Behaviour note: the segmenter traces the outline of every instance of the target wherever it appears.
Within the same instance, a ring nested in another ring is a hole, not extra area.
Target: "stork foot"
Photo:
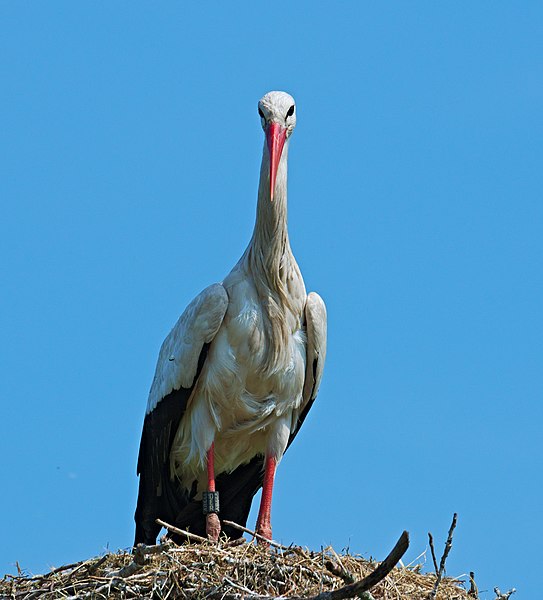
[[[221,527],[218,515],[215,513],[210,513],[206,515],[206,531],[207,537],[210,541],[217,542],[221,531]]]
[[[256,532],[258,535],[263,537],[267,540],[272,540],[272,533],[271,524],[263,524],[257,523]],[[261,539],[257,538],[257,542],[259,546],[265,547],[269,547],[270,544],[268,542]]]

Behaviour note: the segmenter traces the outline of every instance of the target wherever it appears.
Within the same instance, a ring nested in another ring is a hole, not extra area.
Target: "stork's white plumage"
[[[220,517],[245,525],[253,496],[263,484],[263,492],[256,532],[267,538],[271,538],[271,500],[275,470],[289,444],[297,433],[318,391],[326,353],[326,310],[322,299],[315,293],[306,294],[304,282],[290,247],[287,228],[287,164],[289,141],[296,123],[295,103],[292,97],[284,92],[270,92],[260,100],[258,109],[266,136],[261,167],[256,220],[253,236],[243,256],[222,283],[210,286],[192,301],[163,343],[149,397],[138,461],[140,481],[136,520],[136,543],[154,543],[160,528],[155,522],[158,518],[217,540],[220,530],[216,500],[220,492]],[[232,537],[240,536],[236,530],[224,527],[225,532]],[[205,519],[202,513],[202,497],[207,508]]]

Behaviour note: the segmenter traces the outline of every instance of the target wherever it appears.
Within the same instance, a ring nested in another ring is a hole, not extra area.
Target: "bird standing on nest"
[[[138,459],[139,493],[135,517],[136,529],[135,543],[154,544],[160,529],[155,520],[159,518],[186,530],[217,540],[221,529],[219,517],[245,526],[253,497],[262,485],[263,489],[256,530],[259,535],[271,540],[271,505],[275,471],[285,451],[296,435],[316,396],[322,375],[326,351],[326,310],[322,299],[314,292],[307,294],[302,276],[290,247],[287,226],[287,164],[289,141],[296,124],[296,110],[293,98],[288,93],[275,91],[265,95],[257,105],[265,136],[259,186],[256,220],[252,238],[242,257],[223,282],[209,286],[190,303],[162,345],[149,396]],[[224,532],[231,537],[240,537],[238,531],[224,525]]]

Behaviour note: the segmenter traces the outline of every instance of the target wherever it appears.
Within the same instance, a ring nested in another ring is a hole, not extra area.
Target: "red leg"
[[[256,532],[260,535],[268,539],[272,540],[271,517],[271,508],[273,488],[275,474],[277,463],[275,457],[267,456],[265,460],[265,466],[262,495],[257,523]],[[267,544],[259,540],[259,543]]]
[[[212,492],[216,491],[215,484],[214,461],[214,443],[212,443],[207,453],[207,465],[208,487],[208,491]]]
[[[206,515],[206,533],[208,538],[212,541],[218,541],[220,532],[221,531],[220,522],[218,516],[215,512],[213,512]],[[216,492],[215,483],[214,460],[214,444],[213,442],[207,453],[208,492]]]

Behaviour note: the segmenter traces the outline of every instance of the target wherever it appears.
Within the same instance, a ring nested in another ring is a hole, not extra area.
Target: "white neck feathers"
[[[299,307],[301,294],[306,295],[301,273],[290,248],[287,225],[287,177],[288,143],[287,139],[278,167],[273,201],[270,200],[269,167],[269,153],[265,143],[260,174],[256,220],[252,239],[244,255],[246,265],[252,276],[261,302],[269,322],[268,358],[265,369],[273,369],[288,343],[288,338],[292,333],[292,329],[300,327],[303,307]]]

